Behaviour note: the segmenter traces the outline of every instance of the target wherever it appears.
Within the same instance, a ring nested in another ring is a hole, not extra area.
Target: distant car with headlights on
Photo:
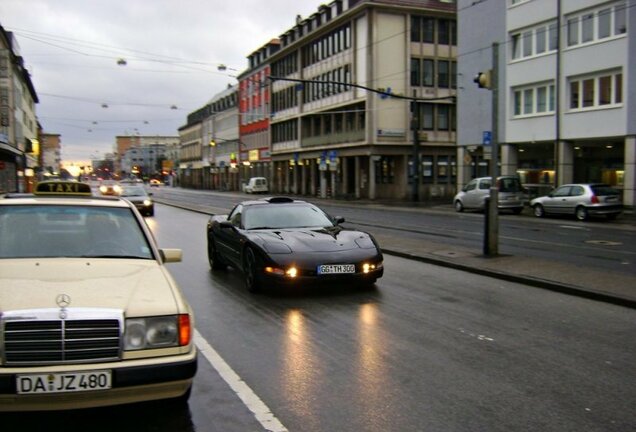
[[[111,180],[103,180],[99,186],[99,190],[102,195],[111,196],[119,195],[121,192],[121,185],[117,181]]]
[[[255,292],[272,285],[288,285],[301,287],[307,283],[326,284],[337,282],[349,282],[371,287],[383,274],[383,256],[379,246],[371,234],[342,227],[344,218],[330,216],[318,207],[310,203],[285,197],[275,197],[243,202],[235,206],[228,215],[215,215],[210,218],[207,227],[207,239],[208,259],[212,270],[220,270],[229,265],[243,272],[247,290]]]
[[[120,196],[134,204],[141,214],[145,216],[154,216],[154,203],[151,197],[152,193],[147,193],[143,185],[135,184],[123,184],[121,190]]]
[[[145,221],[128,201],[115,197],[96,197],[91,195],[90,185],[81,182],[39,182],[33,195],[8,195],[0,200],[0,338],[0,411],[17,411],[75,409],[166,399],[181,403],[187,401],[197,366],[197,351],[193,341],[194,325],[193,311],[177,284],[166,268],[165,263],[182,261],[181,249],[159,249]]]
[[[151,179],[149,182],[150,187],[159,187],[163,184],[160,180],[156,179]]]
[[[596,183],[591,184],[566,184],[558,187],[546,196],[538,197],[534,199],[530,202],[530,206],[533,210],[534,215],[538,217],[542,217],[546,215],[570,215],[581,221],[587,220],[589,216],[604,216],[609,219],[615,219],[623,210],[623,206],[620,193],[618,190],[606,184]]]

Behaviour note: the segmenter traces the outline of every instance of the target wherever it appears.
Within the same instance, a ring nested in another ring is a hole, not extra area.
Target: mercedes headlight
[[[177,316],[168,316],[127,319],[124,337],[124,349],[129,351],[133,350],[152,349],[187,345],[190,341],[191,337],[191,331],[189,315],[179,315]]]

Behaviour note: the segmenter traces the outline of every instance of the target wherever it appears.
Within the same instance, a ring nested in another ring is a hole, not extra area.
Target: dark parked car
[[[340,224],[344,222],[344,218],[333,218],[313,204],[284,197],[276,197],[243,202],[235,206],[229,215],[216,215],[211,217],[207,225],[208,257],[212,270],[220,270],[229,265],[243,272],[248,290],[254,292],[270,284],[288,284],[301,286],[309,282],[326,283],[345,281],[371,286],[383,275],[383,255],[374,238],[368,233],[344,228]]]
[[[609,219],[614,219],[623,211],[623,207],[620,194],[618,190],[606,184],[567,184],[560,186],[546,196],[535,198],[530,203],[535,216],[540,217],[550,214],[573,215],[579,220],[586,220],[589,216],[600,215],[605,216]]]

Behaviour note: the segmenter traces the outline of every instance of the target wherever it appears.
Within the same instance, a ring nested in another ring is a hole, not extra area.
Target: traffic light
[[[489,70],[485,72],[480,72],[475,76],[473,81],[478,84],[479,88],[483,88],[490,89],[492,88],[491,77],[491,70]]]
[[[209,143],[210,148],[211,147],[215,147],[216,145],[216,141],[213,139],[211,139]]]

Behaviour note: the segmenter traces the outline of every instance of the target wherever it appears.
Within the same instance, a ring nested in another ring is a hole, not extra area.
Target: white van
[[[243,185],[243,192],[248,193],[268,193],[268,188],[267,179],[263,177],[251,177],[247,183]]]

